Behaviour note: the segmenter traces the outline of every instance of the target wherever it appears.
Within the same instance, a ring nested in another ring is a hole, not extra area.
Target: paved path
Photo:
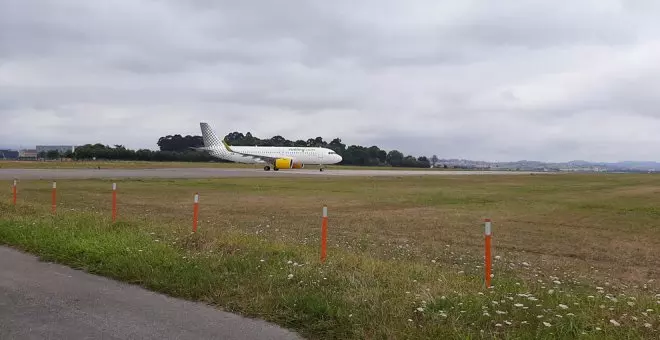
[[[214,339],[301,339],[293,333],[261,321],[244,318],[200,304],[171,298],[136,287],[50,263],[39,262],[35,257],[0,246],[0,339],[6,340],[53,339],[189,339],[193,340]]]
[[[57,179],[83,179],[106,178],[214,178],[237,177],[264,177],[319,176],[416,176],[433,175],[437,176],[478,175],[529,175],[531,172],[483,171],[451,171],[429,170],[341,170],[329,169],[323,172],[317,170],[293,169],[274,171],[265,171],[261,169],[176,168],[169,168],[165,169],[42,169],[0,169],[0,180],[23,179],[42,179],[46,180]]]

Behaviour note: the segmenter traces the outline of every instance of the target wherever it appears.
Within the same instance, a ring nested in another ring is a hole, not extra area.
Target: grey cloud
[[[198,133],[199,120],[211,121],[220,133],[238,130],[264,137],[280,134],[292,139],[322,136],[327,139],[339,137],[348,144],[375,144],[413,154],[489,159],[533,159],[568,160],[575,158],[601,160],[658,159],[654,152],[660,145],[658,103],[660,44],[660,25],[654,15],[660,8],[654,1],[587,1],[560,7],[553,1],[507,1],[489,4],[481,2],[320,1],[274,2],[252,1],[117,1],[110,5],[92,1],[72,0],[60,2],[11,0],[0,2],[0,144],[100,142],[154,148],[157,137],[172,133]]]

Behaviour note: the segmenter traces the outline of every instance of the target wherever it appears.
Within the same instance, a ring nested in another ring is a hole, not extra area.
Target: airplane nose
[[[341,162],[343,160],[342,156],[338,155],[336,155],[337,159],[337,163]]]

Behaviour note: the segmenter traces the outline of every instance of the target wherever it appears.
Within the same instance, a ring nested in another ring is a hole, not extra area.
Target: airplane
[[[335,164],[342,161],[342,157],[332,150],[327,148],[315,147],[282,147],[260,146],[231,146],[223,139],[219,139],[208,123],[200,122],[204,147],[195,148],[195,149],[208,151],[211,156],[233,162],[249,164],[265,164],[264,171],[271,171],[271,165],[274,171],[281,169],[300,169],[304,168],[305,164],[319,164],[320,171],[324,171],[324,166],[330,164]]]

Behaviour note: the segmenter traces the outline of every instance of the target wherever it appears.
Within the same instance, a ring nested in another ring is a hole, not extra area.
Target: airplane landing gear
[[[264,166],[264,170],[267,171],[271,170],[270,169],[270,166]]]

